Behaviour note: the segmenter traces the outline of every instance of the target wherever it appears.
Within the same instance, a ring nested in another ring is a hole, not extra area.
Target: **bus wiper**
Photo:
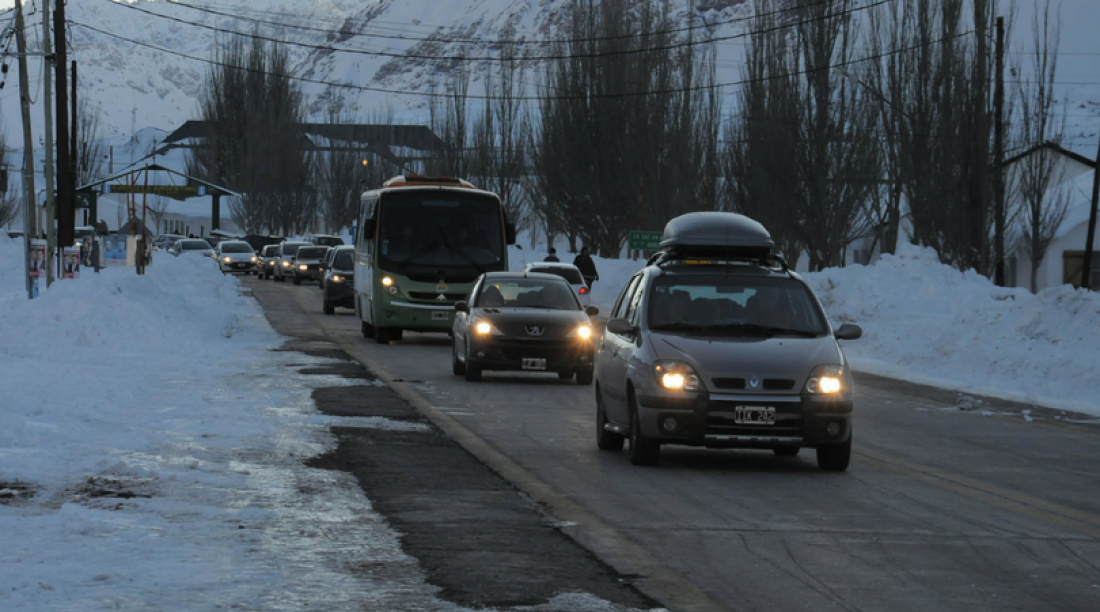
[[[459,249],[451,245],[444,235],[444,245],[452,252],[458,255],[473,265],[480,275],[480,273],[484,273],[487,271],[477,261]]]
[[[403,272],[412,261],[426,254],[436,248],[438,246],[433,243],[429,243],[423,248],[395,265],[395,272]]]

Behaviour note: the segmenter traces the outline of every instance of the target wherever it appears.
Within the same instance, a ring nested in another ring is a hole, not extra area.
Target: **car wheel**
[[[574,373],[570,371],[571,372],[558,372],[558,375],[559,379],[567,380],[572,378],[574,374]]]
[[[600,391],[597,387],[596,394],[596,411],[597,445],[600,450],[607,451],[621,451],[624,446],[625,438],[620,434],[604,429],[607,422],[606,414]]]
[[[801,447],[793,446],[782,446],[780,447],[776,447],[772,449],[774,454],[778,456],[785,457],[793,457],[798,455]]]
[[[324,314],[328,315],[332,315],[335,313],[335,309],[327,300],[323,300],[323,310]]]
[[[632,390],[629,395],[630,421],[630,443],[629,456],[631,464],[641,466],[653,466],[658,464],[660,456],[660,445],[658,441],[646,438],[641,431],[640,420]]]
[[[392,338],[391,335],[391,329],[387,328],[377,327],[374,330],[374,336],[376,343],[381,344],[388,344]]]
[[[302,281],[301,277],[300,277],[296,275],[293,278],[293,284],[297,285],[301,285]]]
[[[457,355],[457,346],[456,342],[452,342],[452,374],[458,376],[463,376],[466,372],[466,364],[460,361]]]
[[[576,380],[578,385],[586,386],[592,384],[594,379],[594,370],[583,370],[576,373]]]
[[[848,468],[850,461],[852,439],[850,435],[849,438],[845,443],[819,446],[816,450],[819,468],[826,471],[844,471]]]

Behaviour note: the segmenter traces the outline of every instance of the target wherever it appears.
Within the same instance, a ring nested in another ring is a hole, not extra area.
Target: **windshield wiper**
[[[773,336],[771,335],[791,334],[806,337],[817,337],[818,333],[811,331],[786,328],[774,326],[754,324],[723,324],[719,325],[710,325],[702,327],[707,331],[733,331],[766,335]]]

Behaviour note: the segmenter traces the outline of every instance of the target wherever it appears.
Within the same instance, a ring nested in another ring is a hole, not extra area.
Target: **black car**
[[[321,278],[321,261],[325,256],[330,247],[316,246],[310,246],[300,247],[292,260],[293,278],[293,282],[297,285],[301,284],[303,280],[315,280],[320,282]]]
[[[323,312],[330,315],[335,313],[335,307],[354,308],[354,247],[347,246],[333,248],[325,266],[321,282],[323,293]]]
[[[479,381],[484,370],[555,372],[564,380],[575,376],[579,385],[592,384],[595,347],[595,334],[589,318],[599,313],[596,307],[584,308],[567,282],[559,276],[539,273],[505,272],[488,272],[479,277],[470,293],[469,301],[457,302],[453,327],[452,368],[454,375],[465,375],[467,381]]]

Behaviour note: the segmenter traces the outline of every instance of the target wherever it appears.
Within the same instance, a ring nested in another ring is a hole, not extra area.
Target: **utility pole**
[[[1004,123],[1004,17],[998,17],[996,21],[996,67],[994,99],[995,115],[993,186],[994,210],[994,283],[998,286],[1005,286],[1005,254],[1004,250],[1005,218],[1004,145],[1003,141]]]
[[[1092,268],[1091,264],[1094,252],[1094,242],[1096,229],[1098,210],[1098,200],[1100,200],[1100,148],[1098,148],[1097,158],[1097,162],[1094,166],[1094,176],[1092,193],[1091,206],[1087,231],[1084,259],[1084,263],[1082,271],[1082,287],[1088,290],[1092,289],[1090,281]]]
[[[37,235],[35,207],[33,140],[31,129],[29,83],[26,56],[26,42],[24,32],[24,23],[21,0],[15,0],[15,24],[18,55],[20,100],[22,113],[24,144],[24,162],[23,173],[25,204],[24,214],[25,276],[28,299],[34,299],[34,282],[30,274],[30,254],[31,238]]]
[[[54,257],[57,261],[61,261],[60,253],[55,257],[53,253],[57,252],[56,214],[57,212],[55,194],[53,146],[53,115],[51,106],[52,96],[51,82],[53,65],[51,36],[49,16],[50,12],[50,0],[43,0],[42,12],[43,18],[43,35],[44,71],[43,75],[44,101],[43,105],[45,121],[44,131],[45,139],[45,157],[44,164],[47,218],[48,244],[47,248],[48,258]],[[48,267],[47,286],[51,285],[54,279],[53,265]]]
[[[59,247],[72,246],[74,242],[75,210],[74,204],[75,189],[72,160],[69,143],[70,121],[68,108],[67,49],[67,39],[65,9],[65,0],[57,2],[53,24],[54,28],[57,118],[57,147],[58,169],[57,177],[58,193],[58,237]]]

